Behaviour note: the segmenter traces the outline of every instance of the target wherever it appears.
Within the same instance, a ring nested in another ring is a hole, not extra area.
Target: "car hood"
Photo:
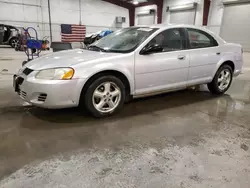
[[[77,49],[73,50],[69,50],[58,52],[53,53],[46,55],[40,57],[31,61],[25,65],[27,67],[34,70],[39,70],[52,68],[61,67],[70,67],[77,64],[92,61],[90,60],[95,60],[99,59],[100,60],[104,58],[104,59],[112,57],[120,56],[122,54],[116,53],[107,53],[80,49]]]

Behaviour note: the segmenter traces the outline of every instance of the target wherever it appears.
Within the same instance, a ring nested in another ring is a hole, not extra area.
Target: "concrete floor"
[[[80,112],[76,109],[56,110],[45,110],[27,106],[13,93],[11,76],[5,75],[0,75],[0,188],[21,188],[64,187],[77,188],[81,187],[102,188],[121,187],[188,188],[205,188],[209,187],[218,188],[250,188],[250,131],[250,54],[245,54],[244,74],[235,79],[229,91],[225,95],[218,97],[213,96],[205,90],[199,91],[188,90],[137,100],[125,105],[124,109],[116,116],[100,120],[94,119]],[[16,71],[25,57],[22,52],[15,52],[11,49],[5,48],[0,48],[0,69],[7,68],[11,72]]]

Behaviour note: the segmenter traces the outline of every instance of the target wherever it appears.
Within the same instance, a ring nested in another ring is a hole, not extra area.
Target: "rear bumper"
[[[40,80],[32,78],[29,79],[25,80],[24,80],[22,84],[18,86],[18,93],[21,98],[25,101],[35,106],[41,107],[44,108],[55,109],[66,108],[78,106],[79,102],[79,99],[82,87],[82,80],[80,79],[66,80]]]

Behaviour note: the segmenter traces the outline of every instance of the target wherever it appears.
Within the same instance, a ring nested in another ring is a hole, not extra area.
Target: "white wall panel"
[[[48,7],[48,0],[40,0],[40,5],[43,7]]]
[[[8,0],[8,2],[18,3],[22,3],[22,0]]]
[[[49,35],[49,27],[48,4],[48,0],[0,0],[0,21],[2,23],[10,24],[18,26],[23,26],[25,27],[30,26],[34,27],[38,30],[40,38]],[[127,9],[118,6],[99,0],[81,0],[81,7],[82,11],[81,14],[82,24],[86,25],[87,29],[87,33],[91,32],[95,32],[104,29],[116,29],[115,19],[118,15],[126,18],[126,22],[122,24],[122,27],[126,27],[129,26],[129,13]],[[79,24],[80,20],[80,11],[79,0],[50,0],[51,10],[52,30],[53,40],[61,40],[60,33],[60,24]],[[7,3],[1,3],[2,1],[9,2]]]
[[[20,0],[18,1],[24,4],[38,5],[40,5],[40,1],[45,1],[43,0]]]
[[[115,20],[116,16],[121,16],[126,18],[126,22],[121,26],[125,27],[129,26],[129,13],[127,9],[102,1],[98,0],[82,0],[82,23],[84,23],[87,25],[102,26],[106,26],[113,27],[114,25]]]
[[[77,10],[81,9],[79,7],[79,0],[69,0],[71,1],[67,0],[59,0],[59,4],[58,4],[54,6],[58,6],[56,7],[60,6],[60,9],[69,10]]]
[[[29,6],[24,6],[23,16],[23,20],[25,21],[32,22],[38,22],[38,23],[42,22],[41,7]]]
[[[20,21],[24,20],[23,5],[15,4],[11,4],[1,3],[0,1],[0,11],[1,17],[0,15],[0,20],[7,20],[16,21]]]
[[[42,6],[41,8],[41,12],[42,22],[47,23],[49,22],[49,16],[48,11],[48,7],[46,7]]]
[[[54,9],[54,7],[51,7],[51,21],[52,23],[56,23],[63,24],[61,23],[70,24],[79,24],[79,11],[70,10],[66,10],[58,9],[59,8]]]

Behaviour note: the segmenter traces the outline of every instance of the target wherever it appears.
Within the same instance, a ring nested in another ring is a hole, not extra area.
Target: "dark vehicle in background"
[[[15,27],[10,25],[0,24],[0,45],[9,45],[14,48],[18,45],[19,41],[18,39],[23,32],[21,32],[25,30],[24,29],[20,27]]]

